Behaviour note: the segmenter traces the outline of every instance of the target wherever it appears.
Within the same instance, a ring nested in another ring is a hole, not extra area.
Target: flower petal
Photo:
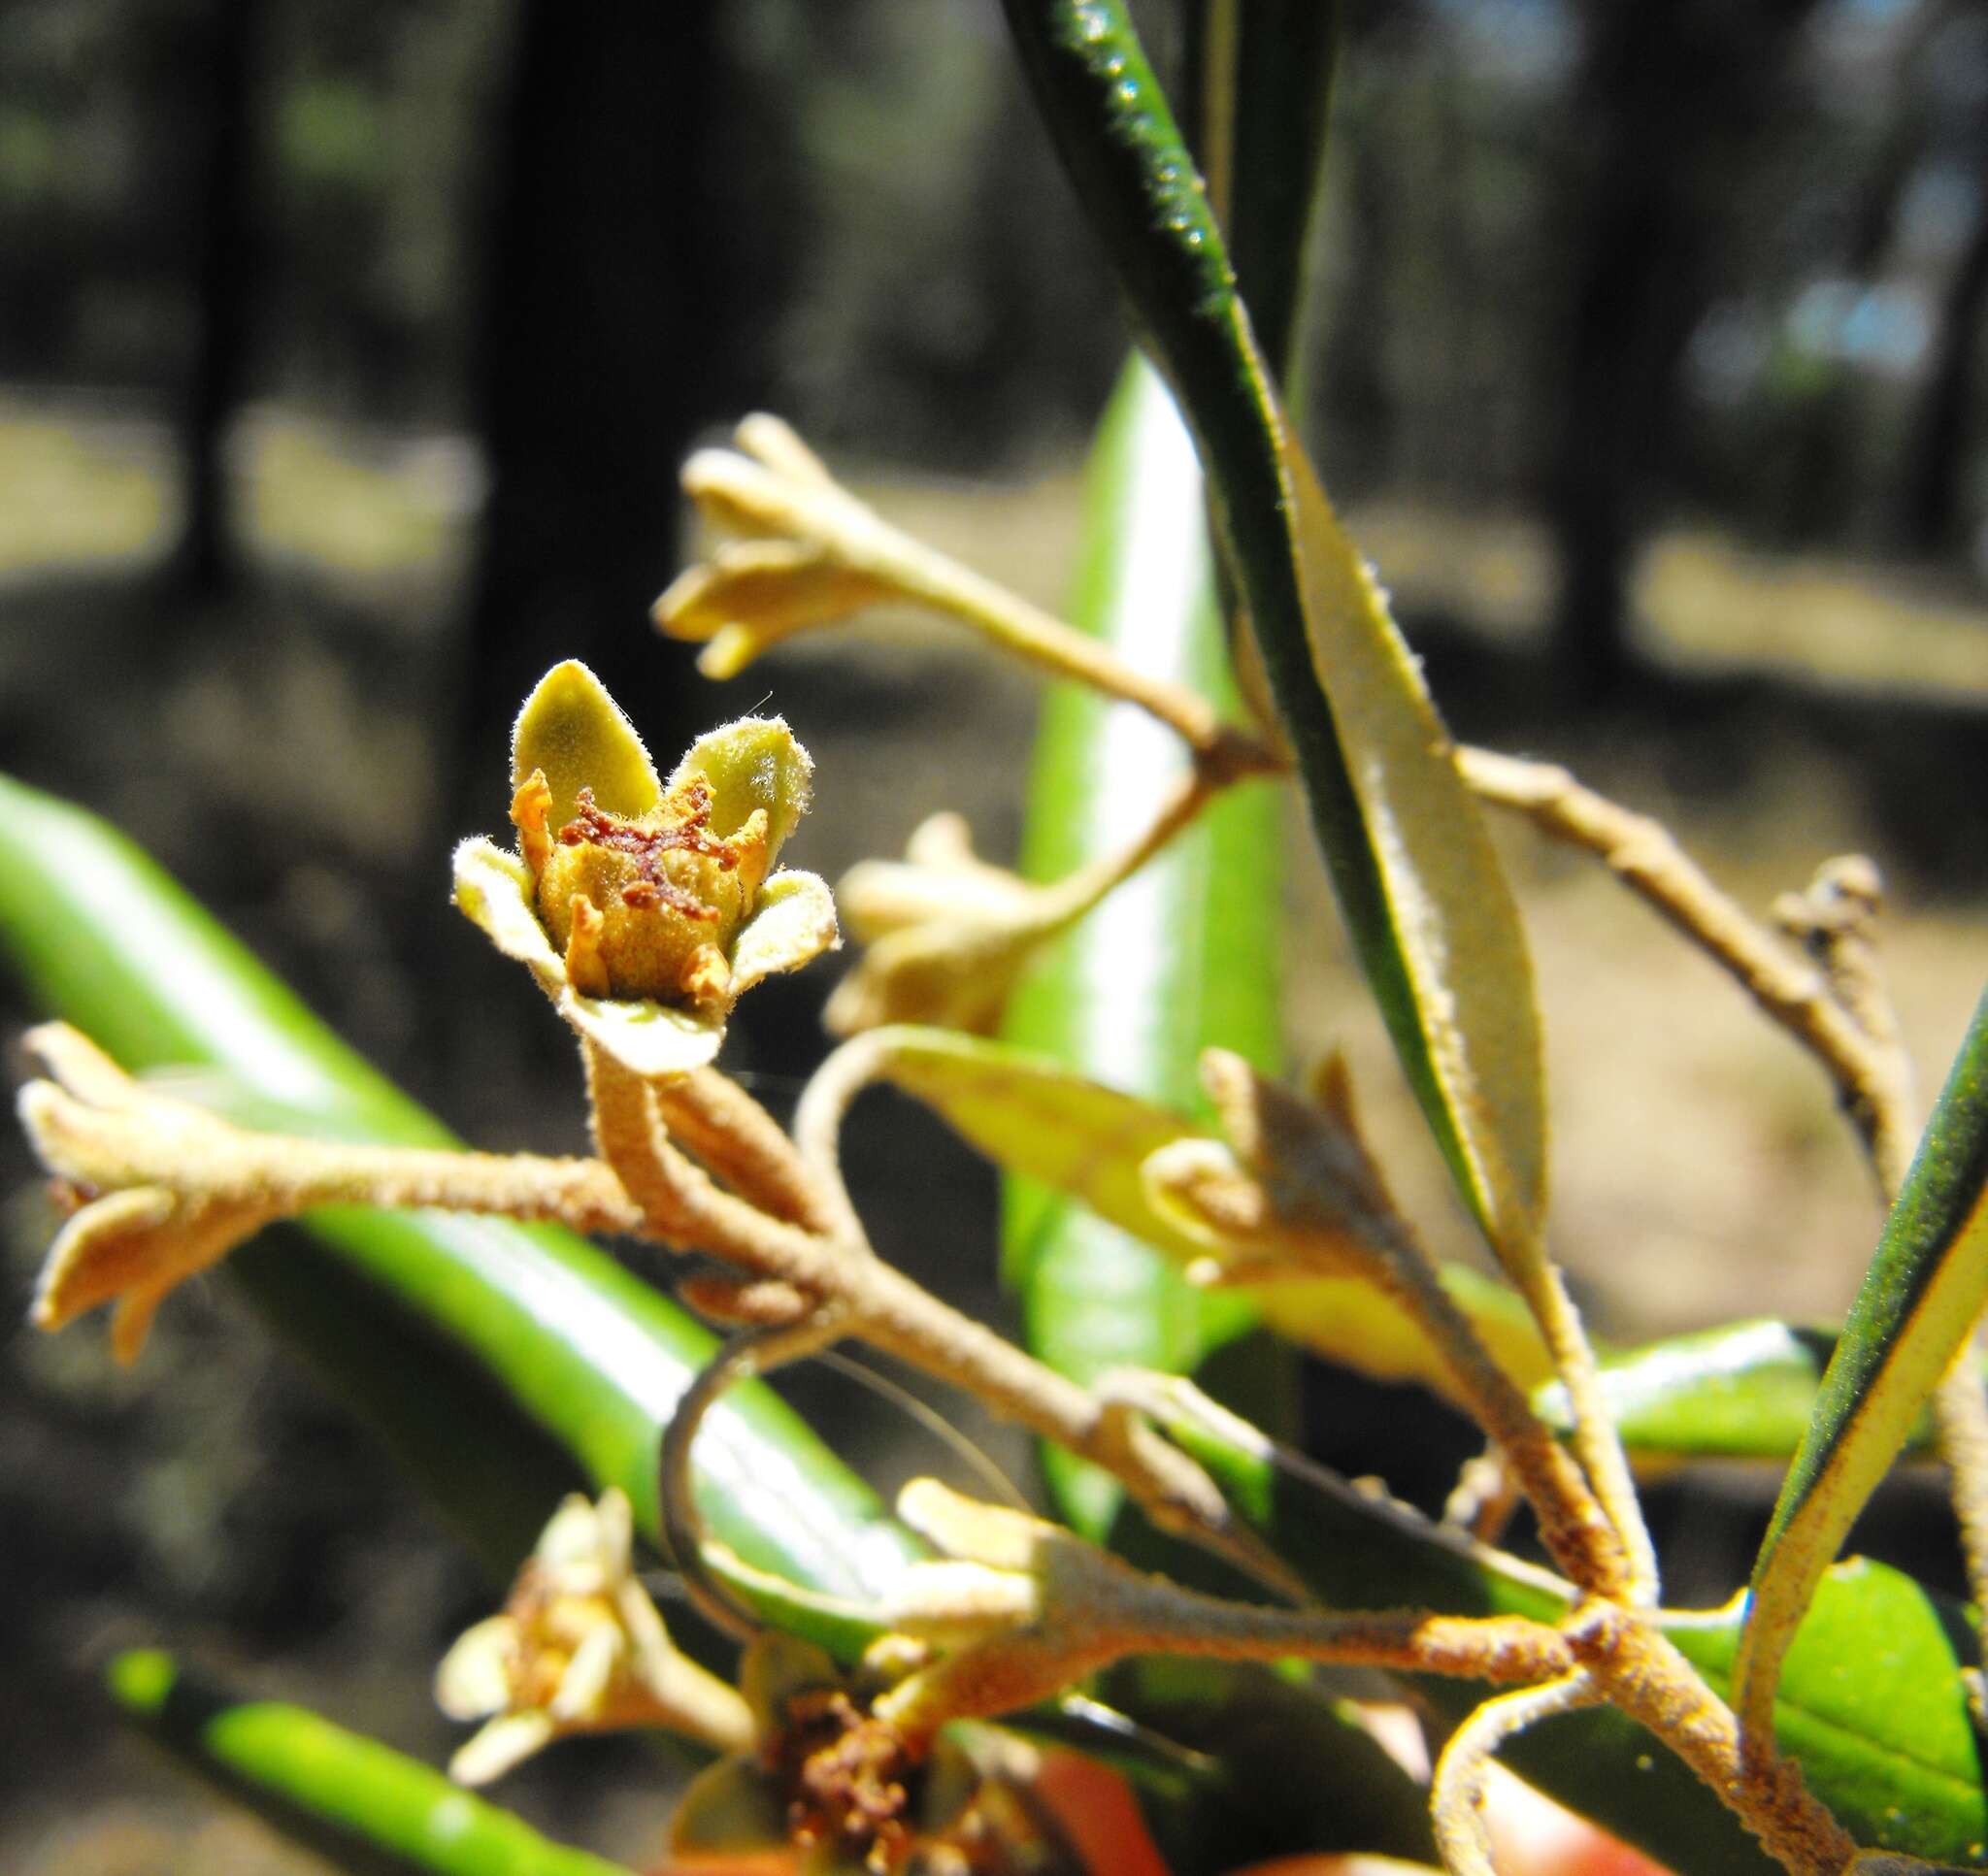
[[[809,806],[813,764],[783,719],[749,716],[728,723],[699,739],[673,772],[668,785],[672,789],[692,778],[701,778],[712,789],[711,831],[721,838],[738,833],[756,808],[767,811],[770,861]]]
[[[722,1042],[725,1023],[719,1014],[665,1005],[652,1001],[583,997],[571,987],[563,959],[553,946],[534,907],[530,872],[522,861],[483,839],[471,839],[457,846],[454,867],[454,902],[506,955],[525,963],[570,1025],[584,1038],[596,1043],[633,1072],[646,1076],[681,1074],[712,1061]]]
[[[543,1530],[534,1548],[534,1562],[547,1571],[556,1573],[563,1588],[581,1594],[601,1591],[613,1575],[613,1559],[605,1555],[601,1518],[595,1504],[580,1493],[568,1494]]]
[[[781,537],[807,532],[796,513],[793,487],[777,471],[723,447],[695,450],[680,471],[680,484],[709,523],[729,533],[748,537]],[[819,494],[819,489],[803,483],[804,492]]]
[[[899,1491],[896,1508],[901,1519],[948,1557],[976,1563],[997,1571],[1029,1571],[1040,1566],[1044,1545],[1057,1539],[1059,1528],[1025,1512],[974,1500],[930,1478],[914,1478]]]
[[[824,951],[840,946],[835,902],[825,882],[812,872],[783,870],[767,880],[759,895],[756,909],[738,935],[732,949],[730,993],[735,998],[770,974],[800,969]]]
[[[610,1690],[626,1649],[625,1637],[612,1621],[603,1620],[600,1625],[589,1629],[574,1652],[547,1710],[552,1720],[567,1728],[598,1725],[604,1720]]]
[[[610,813],[632,818],[654,809],[662,796],[655,770],[634,727],[588,667],[570,659],[547,671],[523,705],[514,730],[513,786],[520,784],[536,770],[544,772],[552,796],[548,823],[554,831],[573,817],[580,789],[590,786],[596,805]]]
[[[159,1307],[177,1282],[165,1282],[153,1286],[128,1291],[118,1298],[113,1309],[110,1340],[114,1359],[121,1366],[130,1366],[141,1355]]]
[[[782,418],[768,412],[753,412],[739,420],[733,436],[740,448],[759,463],[795,482],[829,491],[838,487],[825,464]]]
[[[722,1014],[667,1006],[651,1001],[598,999],[581,996],[567,987],[557,997],[559,1012],[583,1038],[596,1044],[632,1072],[647,1078],[679,1075],[706,1065],[715,1057],[723,1041],[725,1023]]]
[[[1040,930],[973,918],[945,918],[902,928],[880,938],[838,985],[825,1006],[823,1020],[830,1032],[846,1037],[889,1022],[917,1023],[984,1035],[994,1028],[1014,980],[1044,938]]]
[[[98,1304],[116,1299],[133,1306],[121,1310],[113,1349],[118,1360],[127,1364],[138,1356],[158,1301],[182,1281],[215,1263],[262,1223],[267,1214],[258,1208],[231,1204],[187,1208],[165,1188],[141,1186],[115,1192],[84,1206],[64,1226],[45,1261],[31,1316],[37,1327],[52,1333]]]
[[[819,547],[798,543],[756,540],[731,543],[717,550],[707,563],[689,568],[676,579],[655,604],[651,614],[657,626],[674,639],[711,642],[697,663],[703,675],[719,681],[737,675],[770,646],[802,630],[831,624],[890,596],[892,589],[878,578],[835,562]]]
[[[146,1097],[140,1085],[87,1037],[67,1023],[50,1022],[29,1030],[21,1039],[26,1054],[71,1096],[92,1107],[115,1111],[140,1105]]]
[[[976,1561],[922,1561],[908,1567],[886,1605],[886,1618],[893,1631],[918,1638],[945,1650],[959,1649],[997,1633],[1004,1633],[1040,1617],[1042,1600],[1039,1586],[1022,1568],[992,1568]]]
[[[511,1666],[519,1636],[515,1620],[501,1613],[475,1624],[452,1644],[437,1668],[434,1685],[435,1703],[447,1718],[460,1721],[481,1720],[505,1710],[511,1701]]]
[[[595,1554],[606,1583],[617,1582],[630,1574],[633,1564],[633,1522],[632,1507],[626,1494],[618,1487],[608,1487],[595,1506]]]
[[[1024,881],[994,869],[945,869],[887,860],[864,860],[851,867],[840,879],[836,895],[852,930],[866,941],[874,941],[897,930],[946,918],[1015,922],[1032,911],[1036,894]]]
[[[504,1714],[492,1720],[460,1748],[449,1761],[449,1776],[458,1783],[474,1787],[492,1782],[558,1737],[558,1727],[547,1712],[534,1710],[514,1714]]]
[[[693,1867],[707,1860],[721,1860],[726,1869],[738,1869],[743,1858],[761,1855],[779,1859],[778,1868],[792,1869],[786,1800],[771,1776],[744,1758],[730,1758],[705,1768],[689,1785],[671,1823],[669,1845],[670,1867]]]
[[[556,997],[566,984],[566,970],[535,909],[532,876],[524,862],[483,838],[462,840],[453,859],[453,900],[459,909],[482,930],[504,955],[528,965],[547,994]]]

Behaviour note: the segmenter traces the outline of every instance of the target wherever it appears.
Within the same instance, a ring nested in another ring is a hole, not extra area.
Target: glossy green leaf
[[[1731,1324],[1603,1356],[1600,1372],[1601,1390],[1625,1447],[1640,1459],[1707,1458],[1784,1460],[1793,1452],[1813,1405],[1821,1373],[1835,1340],[1829,1333],[1764,1319]],[[1555,1380],[1537,1390],[1534,1406],[1557,1431],[1569,1432],[1573,1421],[1564,1386]]]
[[[906,1025],[883,1028],[871,1036],[881,1075],[939,1112],[973,1147],[1004,1168],[1079,1201],[1100,1218],[1184,1264],[1202,1253],[1200,1244],[1171,1223],[1147,1201],[1140,1171],[1148,1155],[1182,1138],[1209,1137],[1211,1134],[1171,1106],[1107,1086],[1047,1054],[945,1029]]]
[[[434,1769],[296,1706],[236,1697],[183,1671],[165,1654],[145,1649],[121,1654],[109,1666],[107,1682],[119,1710],[201,1777],[353,1876],[629,1876],[623,1866],[546,1838],[513,1814],[455,1786]]]
[[[1207,1247],[1151,1205],[1140,1174],[1146,1156],[1179,1139],[1212,1135],[1176,1110],[1107,1087],[1044,1055],[944,1030],[901,1026],[874,1033],[881,1074],[935,1108],[975,1147],[1004,1168],[1078,1201],[1105,1223],[1164,1253],[1179,1267],[1203,1257]],[[1278,1336],[1383,1381],[1414,1380],[1448,1395],[1454,1392],[1447,1368],[1425,1333],[1392,1298],[1363,1281],[1334,1278],[1236,1285],[1224,1293],[1247,1300]],[[1508,1287],[1464,1266],[1448,1266],[1443,1279],[1492,1352],[1523,1386],[1534,1387],[1552,1371],[1541,1340],[1525,1304]]]
[[[1442,728],[1373,575],[1334,514],[1280,410],[1201,185],[1120,0],[1006,0],[1008,15],[1041,108],[1209,463],[1215,514],[1309,799],[1313,822],[1352,936],[1405,1070],[1459,1186],[1495,1248],[1526,1288],[1539,1277],[1545,1193],[1544,1079],[1530,964],[1510,891]]]
[[[1988,1858],[1988,1801],[1984,1801],[1981,1738],[1974,1725],[1961,1672],[1978,1662],[1978,1637],[1966,1612],[1893,1568],[1854,1557],[1825,1569],[1787,1655],[1773,1713],[1779,1746],[1801,1761],[1810,1786],[1860,1842],[1939,1862],[1978,1864]],[[1713,1619],[1673,1623],[1671,1637],[1722,1695],[1732,1698],[1735,1660],[1740,1650],[1742,1610],[1738,1601]]]
[[[1824,1571],[1945,1371],[1971,1338],[1988,1298],[1988,994],[1984,994],[1932,1115],[1825,1375],[1813,1417],[1790,1468],[1756,1563],[1749,1622],[1737,1674],[1737,1705],[1743,1723],[1771,1700],[1780,1661]]]
[[[553,1491],[520,1529],[518,1493],[505,1483],[509,1448],[487,1436],[491,1426],[537,1428],[521,1446],[535,1485],[548,1478],[547,1446],[599,1490],[612,1483],[628,1492],[646,1534],[656,1540],[656,1447],[674,1402],[715,1347],[712,1336],[676,1304],[581,1238],[555,1229],[447,1214],[326,1211],[303,1221],[317,1250],[297,1263],[289,1245],[248,1246],[226,1268],[414,1463],[431,1490],[475,1530],[501,1567],[522,1551],[557,1498]],[[0,942],[44,1008],[76,1022],[131,1070],[201,1063],[220,1071],[199,1090],[237,1122],[336,1137],[445,1146],[447,1131],[357,1058],[124,838],[80,809],[0,777]],[[851,1596],[882,1584],[917,1547],[862,1484],[767,1389],[733,1389],[702,1430],[696,1451],[703,1502],[714,1533],[750,1561],[800,1583]],[[400,1383],[381,1350],[408,1351]]]
[[[1601,1387],[1623,1443],[1639,1460],[1711,1458],[1786,1462],[1797,1449],[1813,1415],[1825,1370],[1838,1343],[1837,1330],[1757,1318],[1602,1355]],[[1547,1382],[1535,1394],[1534,1408],[1560,1432],[1571,1429],[1571,1415],[1563,1386]],[[1922,1414],[1907,1431],[1906,1450],[1923,1452],[1931,1442],[1931,1422]]]
[[[1860,1841],[1941,1861],[1974,1863],[1988,1858],[1983,1764],[1959,1671],[1978,1659],[1975,1639],[1962,1612],[1899,1572],[1863,1559],[1828,1570],[1788,1662],[1774,1715],[1778,1741],[1801,1761],[1810,1788]],[[1307,1462],[1181,1414],[1160,1413],[1160,1424],[1209,1470],[1230,1502],[1330,1608],[1410,1606],[1462,1615],[1507,1614],[1552,1621],[1564,1611],[1572,1592],[1550,1574],[1486,1550],[1401,1506],[1373,1498]],[[1760,1876],[1775,1867],[1711,1793],[1640,1728],[1607,1709],[1561,1717],[1525,1735],[1504,1756],[1549,1794],[1673,1867],[1700,1876]],[[1722,1694],[1740,1639],[1739,1604],[1715,1612],[1665,1614],[1668,1635]],[[1424,1695],[1454,1714],[1482,1697],[1483,1691],[1433,1679],[1417,1682]]]
[[[1108,1083],[1186,1108],[1196,1100],[1199,1052],[1219,1042],[1269,1069],[1277,1048],[1276,954],[1277,807],[1268,784],[1235,788],[1043,957],[1010,1001],[1006,1036]],[[1230,704],[1223,630],[1211,600],[1199,466],[1166,391],[1147,368],[1135,363],[1119,385],[1101,430],[1088,482],[1073,623],[1109,641],[1121,657]],[[1022,1296],[1026,1339],[1040,1357],[1081,1381],[1126,1364],[1187,1373],[1252,1325],[1247,1302],[1194,1290],[1173,1265],[1116,1224],[1039,1182],[1010,1180],[1005,1201],[1004,1269]],[[1140,712],[1074,685],[1055,685],[1045,699],[1023,839],[1022,870],[1037,880],[1058,877],[1136,838],[1185,764],[1179,740]],[[1122,1495],[1106,1475],[1050,1452],[1044,1462],[1061,1512],[1092,1536],[1108,1530]],[[1254,1411],[1272,1413],[1280,1364],[1261,1364]]]

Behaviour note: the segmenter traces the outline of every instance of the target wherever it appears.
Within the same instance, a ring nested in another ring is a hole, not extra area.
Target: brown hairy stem
[[[1794,1876],[1839,1876],[1856,1856],[1857,1846],[1822,1804],[1807,1792],[1797,1764],[1767,1752],[1744,1751],[1735,1715],[1709,1689],[1673,1644],[1631,1611],[1599,1601],[1576,1613],[1563,1632],[1610,1703],[1651,1730],[1692,1768]]]
[[[1585,787],[1564,769],[1471,747],[1458,751],[1462,773],[1480,799],[1524,815],[1544,833],[1594,853],[1628,886],[1730,973],[1771,1018],[1808,1047],[1835,1080],[1854,1122],[1887,1183],[1903,1170],[1911,1151],[1910,1132],[1895,1093],[1896,1070],[1890,1055],[1834,996],[1826,973],[1795,958],[1703,872],[1660,821],[1629,810]]]
[[[195,1201],[248,1208],[270,1220],[335,1205],[445,1209],[574,1223],[584,1231],[626,1232],[640,1224],[640,1214],[609,1166],[595,1160],[373,1145],[298,1138],[239,1128],[201,1107],[152,1092],[124,1073],[78,1032],[50,1024],[30,1034],[29,1048],[57,1080],[30,1082],[18,1097],[22,1119],[43,1157],[77,1187],[99,1191],[155,1185]]]
[[[1585,1671],[1495,1697],[1477,1708],[1452,1734],[1435,1766],[1430,1808],[1439,1852],[1450,1876],[1497,1876],[1488,1830],[1482,1809],[1488,1777],[1498,1750],[1539,1720],[1598,1703],[1602,1696]]]
[[[1057,1373],[979,1323],[958,1312],[870,1253],[866,1239],[822,1235],[770,1215],[725,1190],[671,1144],[657,1122],[652,1087],[591,1048],[590,1082],[601,1151],[642,1209],[645,1231],[676,1249],[704,1251],[753,1278],[772,1279],[838,1310],[841,1329],[975,1396],[991,1409],[1115,1473],[1150,1517],[1236,1555],[1244,1551],[1218,1492],[1193,1462],[1143,1424]],[[1248,1548],[1248,1563],[1259,1568],[1266,1561]]]
[[[843,1221],[842,1214],[797,1152],[792,1141],[762,1105],[726,1075],[707,1067],[682,1076],[651,1082],[657,1112],[670,1134],[745,1199],[770,1214],[822,1234],[834,1233]]]

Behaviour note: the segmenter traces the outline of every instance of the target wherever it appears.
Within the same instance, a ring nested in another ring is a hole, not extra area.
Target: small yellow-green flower
[[[769,974],[798,968],[839,942],[833,902],[823,881],[810,872],[772,870],[779,849],[808,806],[812,763],[780,718],[745,717],[702,737],[662,783],[631,724],[587,667],[570,660],[547,674],[521,710],[514,736],[512,816],[520,841],[514,856],[486,839],[465,840],[454,858],[455,903],[509,955],[525,963],[570,1024],[635,1072],[648,1076],[685,1072],[714,1056],[736,997]]]
[[[873,860],[858,863],[839,883],[838,898],[850,926],[870,946],[828,1002],[824,1018],[833,1033],[850,1035],[887,1023],[908,1021],[985,1034],[995,1027],[1012,984],[1041,944],[1069,922],[1073,910],[1062,896],[978,859],[972,850],[966,824],[956,813],[931,816],[912,833],[903,862]]]
[[[669,637],[705,642],[698,669],[713,680],[733,677],[765,650],[800,631],[833,623],[902,593],[901,581],[892,576],[896,539],[866,507],[839,485],[798,436],[780,419],[761,412],[744,419],[735,432],[739,449],[700,449],[683,467],[682,485],[713,526],[746,538],[718,546],[706,562],[687,568],[655,603],[652,619]]]
[[[437,1672],[436,1698],[449,1718],[486,1722],[451,1760],[450,1774],[466,1785],[488,1783],[553,1740],[572,1734],[656,1726],[690,1734],[728,1752],[742,1750],[753,1738],[753,1714],[740,1695],[676,1651],[654,1605],[632,1571],[632,1517],[626,1497],[612,1488],[595,1506],[577,1494],[565,1499],[517,1578],[507,1610],[473,1627],[452,1646]]]
[[[975,1808],[990,1794],[990,1783],[974,1748],[985,1756],[992,1739],[930,1741],[911,1756],[893,1729],[871,1717],[876,1693],[902,1677],[901,1647],[881,1641],[853,1669],[842,1671],[817,1646],[769,1629],[749,1642],[741,1662],[741,1690],[756,1720],[755,1750],[722,1760],[693,1780],[672,1823],[669,1863],[683,1876],[702,1868],[730,1872],[760,1867],[810,1876],[889,1876],[906,1869],[966,1867],[947,1848],[974,1843],[990,1852],[994,1821]],[[1028,1866],[1020,1857],[988,1860],[988,1867]]]
[[[201,1190],[203,1173],[226,1161],[239,1135],[213,1115],[144,1089],[79,1032],[63,1024],[48,1024],[29,1033],[25,1046],[50,1078],[28,1081],[17,1102],[23,1127],[52,1179],[57,1200],[70,1214],[44,1263],[30,1316],[36,1327],[52,1333],[102,1303],[115,1304],[111,1345],[117,1360],[127,1365],[137,1360],[160,1303],[175,1287],[217,1263],[282,1210],[280,1204],[247,1195],[223,1196]],[[133,1148],[169,1141],[187,1174],[185,1189],[174,1189],[140,1170]]]

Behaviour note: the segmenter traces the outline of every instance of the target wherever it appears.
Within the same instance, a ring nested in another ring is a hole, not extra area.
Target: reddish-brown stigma
[[[721,916],[719,910],[669,879],[661,869],[664,854],[681,850],[713,859],[722,871],[734,870],[741,855],[738,844],[709,831],[712,801],[709,785],[697,780],[681,792],[682,819],[661,827],[646,827],[599,809],[588,787],[579,790],[575,818],[560,829],[557,838],[561,845],[591,844],[625,855],[635,862],[639,879],[621,889],[622,903],[640,909],[664,905],[689,918],[713,922]]]

